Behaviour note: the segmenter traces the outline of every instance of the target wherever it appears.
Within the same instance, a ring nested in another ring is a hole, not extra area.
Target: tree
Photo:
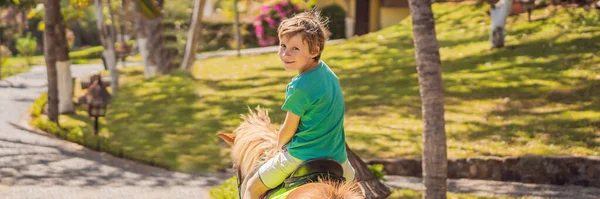
[[[62,14],[58,14],[56,29],[57,33],[56,38],[56,43],[55,50],[56,58],[57,80],[59,104],[58,107],[59,113],[69,113],[74,112],[74,104],[72,99],[73,95],[73,83],[72,76],[70,68],[71,64],[69,58],[69,47],[68,42],[66,38],[66,28],[65,21]]]
[[[502,0],[495,4],[492,2],[490,11],[491,21],[490,40],[492,48],[502,48],[504,45],[504,40],[506,35],[505,28],[506,20],[511,11],[513,0]]]
[[[146,31],[148,34],[148,38],[146,46],[148,49],[150,56],[150,62],[156,66],[156,72],[159,74],[165,74],[171,71],[171,66],[171,60],[170,60],[164,46],[165,42],[163,31],[164,30],[162,22],[163,16],[164,15],[160,14],[155,18],[147,21]],[[156,4],[154,4],[159,11],[162,10],[164,4],[164,0],[157,0]],[[144,0],[147,1],[153,1],[151,0]]]
[[[44,0],[45,14],[44,20],[45,24],[44,35],[44,52],[46,64],[47,71],[48,89],[48,109],[47,114],[50,120],[54,122],[58,123],[58,93],[57,78],[56,61],[57,59],[54,51],[56,50],[57,40],[56,40],[58,32],[57,31],[58,21],[60,13],[60,0]]]
[[[148,35],[146,31],[147,19],[143,16],[141,7],[140,3],[136,0],[135,2],[134,0],[136,12],[135,17],[135,30],[137,37],[136,41],[138,46],[138,48],[142,57],[142,61],[144,66],[144,77],[151,77],[155,75],[156,65],[151,64],[150,59],[150,55],[148,51],[147,45]]]
[[[237,52],[237,56],[240,57],[241,55],[241,35],[240,26],[239,11],[238,6],[239,0],[234,0],[233,6],[234,8],[234,17],[235,35],[236,46]]]
[[[186,46],[184,54],[184,58],[181,64],[180,68],[183,69],[188,70],[192,65],[195,60],[195,56],[200,37],[201,37],[202,20],[203,12],[206,0],[195,0],[194,4],[194,8],[192,18],[192,22],[188,34]]]
[[[164,0],[135,0],[136,8],[138,15],[138,31],[138,35],[145,34],[146,38],[145,42],[138,42],[142,57],[146,57],[143,63],[147,63],[146,67],[149,74],[145,76],[153,76],[155,72],[162,74],[168,73],[172,69],[170,60],[164,48],[164,41],[161,10],[163,6]],[[144,51],[147,51],[147,56],[143,56]]]
[[[346,145],[346,150],[348,158],[356,173],[355,176],[356,181],[359,182],[361,188],[364,194],[367,199],[382,198],[387,198],[391,194],[391,190],[384,184],[379,181],[374,175],[363,161]]]
[[[104,48],[103,55],[106,60],[110,74],[111,80],[111,85],[110,85],[113,95],[117,93],[119,85],[118,80],[118,72],[116,66],[116,56],[114,48],[114,43],[111,36],[107,32],[105,23],[104,22],[104,17],[102,11],[103,6],[101,0],[94,0],[95,7],[96,9],[97,27],[100,35],[100,39]]]
[[[423,198],[446,198],[447,160],[445,127],[444,114],[443,91],[441,72],[441,64],[439,50],[439,45],[436,37],[435,26],[435,22],[431,7],[431,1],[427,0],[409,0],[410,11],[412,18],[416,61],[422,106],[423,119],[424,123],[423,132],[424,147],[422,160],[423,174],[423,179],[425,187]]]

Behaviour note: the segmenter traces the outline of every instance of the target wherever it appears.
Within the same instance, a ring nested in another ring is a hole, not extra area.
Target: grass
[[[89,117],[85,106],[77,106],[75,113],[60,116],[60,127],[49,121],[45,115],[40,114],[41,108],[46,102],[46,96],[41,96],[32,108],[32,124],[41,129],[68,140],[81,144],[90,148],[110,153],[114,155],[143,162],[168,169],[189,172],[216,171],[227,167],[229,160],[224,156],[216,136],[215,128],[219,128],[218,118],[214,116],[220,113],[204,112],[205,108],[193,105],[199,100],[199,96],[194,93],[195,84],[188,74],[183,72],[176,72],[170,75],[148,79],[144,79],[142,67],[129,67],[120,69],[120,79],[123,83],[119,93],[108,107],[107,116],[100,118],[99,123],[100,129],[97,136],[93,136],[93,120]],[[86,91],[76,86],[75,96],[82,96]]]
[[[596,89],[600,84],[600,58],[597,53],[600,49],[600,21],[596,18],[597,13],[580,8],[572,9],[553,7],[533,12],[533,22],[527,22],[526,16],[511,17],[508,21],[507,48],[490,50],[488,40],[489,18],[485,13],[486,7],[446,4],[434,4],[439,44],[443,67],[443,76],[445,91],[446,127],[449,158],[462,158],[474,156],[567,155],[600,155],[600,94]],[[338,45],[328,46],[323,54],[323,59],[337,74],[341,82],[346,104],[346,134],[350,147],[362,157],[375,158],[419,158],[422,153],[422,121],[418,82],[416,74],[411,20],[407,19],[399,24],[365,36],[350,39]],[[247,106],[263,105],[270,110],[275,121],[281,123],[285,114],[279,109],[284,100],[285,85],[295,74],[283,70],[276,55],[262,55],[239,58],[224,57],[205,60],[195,63],[194,74],[199,83],[197,92],[201,97],[199,102],[219,112],[224,129],[234,129],[238,114],[244,113]]]
[[[507,48],[489,50],[488,33],[489,20],[483,7],[446,3],[434,5],[442,61],[445,92],[446,126],[449,159],[477,156],[565,155],[600,155],[600,95],[596,88],[600,83],[600,75],[597,71],[600,61],[597,53],[600,49],[600,23],[593,12],[577,9],[551,8],[533,11],[534,22],[527,22],[525,15],[508,19]],[[221,170],[229,165],[228,150],[214,134],[221,131],[232,131],[241,121],[238,115],[247,113],[247,108],[259,105],[269,109],[274,123],[282,123],[285,113],[279,109],[284,100],[285,86],[295,74],[284,71],[276,55],[237,57],[222,57],[196,62],[193,71],[195,79],[182,72],[144,80],[141,66],[124,68],[121,72],[121,91],[109,107],[108,117],[100,119],[102,128],[100,134],[103,150],[174,170],[193,172]],[[415,65],[410,18],[395,26],[325,48],[324,60],[339,75],[346,102],[345,130],[350,147],[362,158],[419,158],[422,153],[422,127],[419,91]],[[89,140],[92,122],[82,108],[78,108],[77,114],[61,117],[61,126],[93,149],[94,140]]]

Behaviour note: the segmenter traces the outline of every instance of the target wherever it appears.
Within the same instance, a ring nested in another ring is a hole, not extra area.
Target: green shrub
[[[46,105],[47,101],[47,93],[43,93],[40,97],[35,100],[32,106],[30,111],[31,113],[31,117],[38,117],[42,114],[44,106]]]
[[[8,57],[9,59],[12,55],[11,51],[6,47],[2,45],[0,45],[0,67],[1,67],[5,67],[8,61]],[[1,68],[0,68],[0,72],[1,72]]]
[[[0,45],[0,56],[4,59],[11,57],[12,57],[12,53],[9,48],[3,45]]]
[[[368,165],[369,170],[371,170],[371,171],[377,179],[384,181],[384,182],[387,181],[384,177],[384,170],[383,172],[384,166],[381,164],[376,164],[372,165]]]
[[[103,51],[103,47],[101,46],[96,46],[92,47],[76,51],[69,53],[69,56],[71,60],[82,59],[97,59],[101,57]]]
[[[17,39],[16,44],[16,46],[17,50],[22,57],[26,57],[25,58],[27,62],[27,66],[32,64],[31,56],[33,56],[37,48],[37,43],[35,39],[29,34],[28,33],[26,37]]]
[[[237,178],[235,175],[221,184],[217,186],[216,186],[209,190],[211,198],[216,199],[230,199],[239,198],[237,186]]]
[[[345,20],[346,14],[343,8],[337,4],[333,4],[331,5],[326,6],[321,10],[321,14],[329,19],[328,24],[328,28],[331,33],[332,33],[330,37],[332,39],[336,39],[345,38],[345,33],[346,27]]]

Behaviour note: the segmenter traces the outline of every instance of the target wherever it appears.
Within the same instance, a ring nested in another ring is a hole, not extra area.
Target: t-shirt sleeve
[[[299,89],[290,89],[286,94],[286,99],[282,107],[283,110],[292,112],[298,116],[303,116],[312,102],[311,102],[307,93]]]

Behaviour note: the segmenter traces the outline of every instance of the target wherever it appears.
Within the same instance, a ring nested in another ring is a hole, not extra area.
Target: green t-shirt
[[[287,146],[288,152],[293,156],[304,161],[317,158],[330,158],[342,164],[346,160],[347,156],[345,148],[344,117],[344,110],[345,106],[339,81],[337,77],[331,69],[321,60],[319,64],[316,68],[294,77],[287,87],[286,92],[286,99],[282,107],[283,110],[292,112],[300,117],[300,121],[297,131]]]

